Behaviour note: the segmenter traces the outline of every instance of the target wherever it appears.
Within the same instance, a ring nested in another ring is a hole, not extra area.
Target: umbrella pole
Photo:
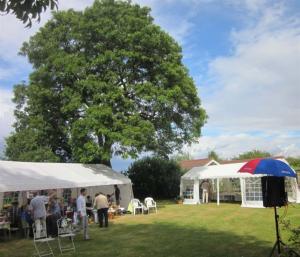
[[[274,206],[274,214],[276,230],[276,240],[273,247],[271,252],[269,256],[271,257],[273,256],[276,249],[277,247],[278,255],[276,256],[280,256],[281,250],[280,245],[282,242],[280,238],[279,232],[278,219],[279,215],[278,217],[276,206]]]
[[[278,250],[278,254],[279,256],[281,252],[280,245],[281,241],[279,233],[278,218],[279,217],[277,213],[277,209],[275,205],[274,207],[275,222],[276,228],[276,242]]]

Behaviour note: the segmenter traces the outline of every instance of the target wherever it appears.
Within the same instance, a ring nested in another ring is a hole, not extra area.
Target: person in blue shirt
[[[58,202],[58,199],[56,195],[54,195],[49,198],[48,210],[47,223],[47,227],[48,235],[50,235],[54,237],[57,236],[58,232],[57,227],[57,220],[61,218],[61,210],[60,206]]]

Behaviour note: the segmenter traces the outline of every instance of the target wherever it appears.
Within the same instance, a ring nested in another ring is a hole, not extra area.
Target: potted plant
[[[182,204],[184,199],[183,196],[177,196],[175,199],[176,203],[178,204]]]

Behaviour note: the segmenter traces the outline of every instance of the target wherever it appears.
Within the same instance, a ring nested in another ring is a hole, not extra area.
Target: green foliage
[[[143,198],[149,196],[151,196],[157,199],[169,199],[173,198],[179,194],[179,189],[181,173],[179,165],[175,161],[156,158],[146,157],[145,158],[138,160],[131,165],[126,173],[132,181],[134,194],[136,197]]]
[[[181,152],[173,156],[172,157],[171,159],[175,161],[175,162],[179,164],[181,161],[186,160],[192,160],[192,155],[191,157],[190,153],[186,152]]]
[[[249,151],[241,154],[237,157],[233,158],[234,159],[240,160],[247,159],[264,158],[270,157],[272,156],[269,152],[257,150],[251,150],[253,151]]]
[[[219,157],[219,155],[214,151],[210,151],[208,154],[208,158],[212,160],[219,161],[223,160]]]
[[[57,7],[58,0],[21,0],[23,1],[17,0],[0,0],[0,13],[12,13],[20,20],[24,23],[28,23],[26,27],[31,27],[33,18],[34,19],[38,19],[36,20],[40,21],[40,14],[46,10],[48,7],[52,10],[56,9]]]
[[[13,135],[7,139],[6,144],[7,142],[6,154],[11,160],[26,161],[58,162],[59,160],[58,156],[54,154],[51,150],[51,148],[42,143],[38,144],[39,140],[39,136],[34,130],[26,129],[20,132]]]
[[[121,1],[104,0],[95,1],[94,5],[82,12],[73,11],[57,12],[51,20],[23,45],[20,54],[27,56],[34,69],[30,76],[28,85],[23,84],[15,86],[16,119],[15,132],[11,137],[20,140],[12,140],[8,137],[6,155],[11,159],[20,161],[31,146],[18,146],[29,132],[30,143],[27,139],[24,143],[35,144],[37,149],[48,149],[62,161],[109,164],[113,155],[136,158],[142,151],[151,151],[160,156],[165,157],[173,151],[180,148],[185,143],[191,143],[195,138],[200,136],[201,128],[206,120],[206,115],[200,104],[195,85],[187,70],[182,63],[181,47],[166,33],[154,24],[148,8]],[[13,154],[14,149],[18,149],[17,154]]]
[[[289,244],[289,248],[290,248],[298,252],[300,252],[300,226],[294,226],[292,225],[290,220],[281,220],[280,222],[283,227],[284,230],[288,232],[289,236],[288,240]],[[297,256],[292,254],[294,253],[292,251],[291,254],[287,254],[283,256]]]
[[[286,159],[292,168],[296,170],[300,170],[300,158],[291,157],[287,157]]]

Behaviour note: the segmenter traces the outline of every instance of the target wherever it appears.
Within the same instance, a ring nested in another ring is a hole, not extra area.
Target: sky
[[[209,117],[202,131],[202,136],[192,145],[183,147],[183,152],[188,152],[194,158],[205,158],[210,150],[216,151],[221,158],[232,158],[241,153],[255,149],[270,152],[275,155],[300,156],[300,78],[299,74],[300,60],[300,1],[296,0],[283,1],[253,0],[136,0],[132,2],[145,6],[149,6],[155,23],[159,25],[181,45],[183,50],[183,61],[195,82],[201,102]],[[13,85],[27,79],[32,69],[26,58],[17,54],[23,42],[28,40],[51,16],[50,12],[42,13],[42,19],[40,23],[35,22],[29,30],[12,15],[0,15],[0,150],[5,148],[4,138],[12,132],[13,114],[14,106],[11,101]],[[94,2],[89,0],[59,0],[59,10],[69,9],[82,10]],[[115,157],[111,163],[116,170],[125,170],[132,160],[125,160]]]

